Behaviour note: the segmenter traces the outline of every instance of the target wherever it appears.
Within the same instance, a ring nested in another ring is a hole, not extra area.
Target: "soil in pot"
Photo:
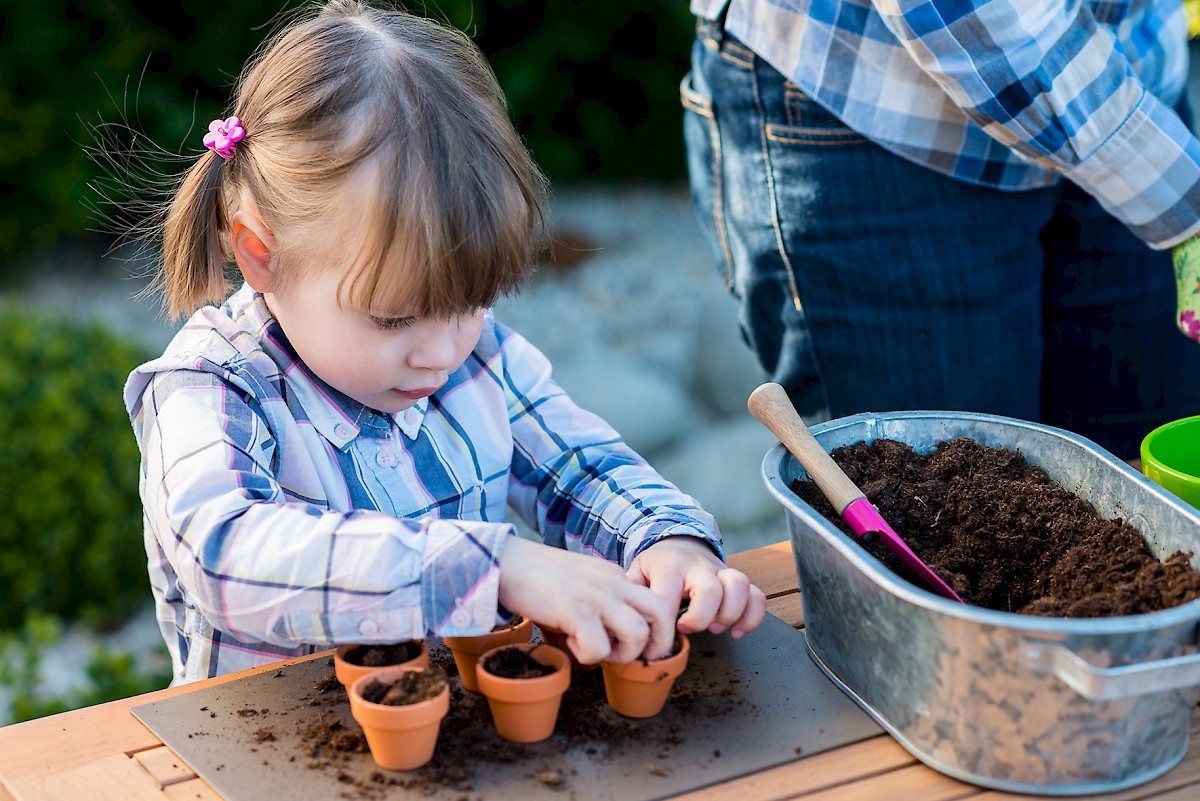
[[[480,655],[493,648],[504,645],[526,643],[531,639],[533,625],[531,620],[517,614],[508,624],[498,625],[489,633],[477,636],[445,637],[443,641],[453,653],[459,674],[465,688],[473,692],[479,692],[475,672],[476,662]]]
[[[423,640],[410,640],[405,642],[383,645],[359,645],[349,644],[338,647],[335,652],[335,670],[339,681],[347,687],[367,673],[379,667],[397,666],[422,667],[428,666],[428,648]]]
[[[494,653],[482,666],[488,672],[499,677],[509,679],[527,679],[536,678],[548,675],[555,671],[555,667],[538,661],[530,655],[528,651],[516,648],[504,648]]]
[[[985,446],[968,437],[940,443],[931,454],[918,454],[906,443],[883,439],[834,449],[831,456],[908,545],[968,603],[991,609],[1033,615],[1086,618],[1148,613],[1200,598],[1200,572],[1190,566],[1187,556],[1178,551],[1161,562],[1151,553],[1140,533],[1121,519],[1105,520],[1088,502],[1048,479],[1042,469],[1028,464],[1019,451]],[[851,534],[814,482],[797,480],[791,489],[844,533]],[[892,571],[920,586],[914,575],[879,542],[858,541]]]
[[[561,698],[570,685],[571,675],[570,663],[565,653],[555,647],[536,643],[506,645],[480,655],[476,670],[479,691],[487,698],[497,732],[504,739],[520,743],[540,742],[553,734],[561,704]]]
[[[376,704],[396,706],[411,705],[437,697],[447,685],[447,677],[444,671],[436,668],[428,670],[416,670],[406,672],[396,680],[387,683],[374,679],[368,680],[361,693],[364,699]]]

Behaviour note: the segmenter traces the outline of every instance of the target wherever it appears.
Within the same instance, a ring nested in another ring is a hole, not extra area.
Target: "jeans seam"
[[[705,125],[709,128],[712,154],[713,194],[713,211],[715,228],[725,264],[723,281],[727,290],[732,290],[734,286],[733,275],[733,261],[724,218],[724,202],[723,157],[719,125],[714,116],[704,118]]]
[[[799,312],[803,310],[792,265],[785,248],[779,219],[778,202],[771,158],[769,153],[767,127],[765,123],[761,127],[760,142],[765,169],[765,175],[770,203],[771,224],[775,234],[776,246],[788,276],[789,287],[795,309]],[[754,73],[752,79],[755,106],[760,119],[765,121],[766,117],[760,94],[758,76]]]
[[[786,143],[814,145],[837,145],[860,144],[868,141],[864,136],[851,131],[824,130],[819,128],[811,128],[768,125],[765,128],[767,138],[771,140]],[[793,136],[783,135],[784,131],[797,134]]]

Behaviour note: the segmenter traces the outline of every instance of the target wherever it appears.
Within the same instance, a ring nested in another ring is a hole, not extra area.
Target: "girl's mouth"
[[[410,391],[396,389],[395,391],[404,397],[413,400],[418,400],[430,396],[441,387],[429,387]]]

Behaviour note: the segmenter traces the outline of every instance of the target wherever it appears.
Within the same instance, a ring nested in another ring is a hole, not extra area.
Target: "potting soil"
[[[1178,551],[1161,561],[1151,553],[1140,533],[1120,519],[1104,520],[1089,503],[1048,479],[1041,468],[1027,464],[1020,451],[987,447],[968,437],[940,443],[931,454],[917,454],[908,444],[885,439],[833,449],[831,456],[914,552],[955,589],[967,603],[991,609],[1033,615],[1086,618],[1146,613],[1172,607],[1200,597],[1200,572],[1191,567],[1188,556]],[[853,536],[814,482],[796,480],[791,490],[845,533]],[[880,541],[858,541],[891,570],[915,584],[922,584]]]

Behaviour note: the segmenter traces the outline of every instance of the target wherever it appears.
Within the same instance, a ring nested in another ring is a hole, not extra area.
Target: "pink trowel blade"
[[[943,579],[918,557],[889,525],[864,495],[851,502],[842,512],[842,519],[857,537],[861,537],[869,532],[875,532],[890,551],[917,574],[931,590],[944,597],[962,603],[962,599],[957,594]]]
[[[868,531],[876,531],[887,547],[919,576],[932,591],[948,599],[963,603],[962,599],[913,552],[883,519],[861,491],[817,441],[796,411],[782,386],[769,381],[752,392],[748,400],[748,410],[773,432],[806,470],[834,508],[840,512],[842,519],[859,538]]]

